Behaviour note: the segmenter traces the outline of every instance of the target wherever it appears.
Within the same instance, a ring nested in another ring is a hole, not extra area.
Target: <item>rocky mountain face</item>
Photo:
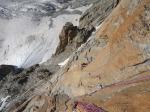
[[[64,93],[70,97],[75,99],[71,100],[74,101],[83,102],[76,105],[76,110],[82,112],[88,112],[86,106],[82,106],[86,103],[93,104],[98,106],[109,112],[122,112],[126,111],[131,112],[142,112],[140,111],[149,112],[150,110],[149,108],[150,104],[149,102],[150,98],[149,88],[148,86],[150,82],[150,65],[149,58],[150,54],[149,50],[150,50],[149,44],[150,40],[149,26],[150,12],[150,0],[144,0],[143,1],[137,0],[125,0],[127,1],[122,0],[119,4],[102,24],[100,28],[97,32],[93,39],[86,44],[81,50],[77,52],[79,58],[69,63],[68,70],[62,75],[60,79],[56,84],[52,91],[53,94]],[[71,101],[66,104],[68,104],[68,111],[72,111],[71,105]]]
[[[73,25],[72,23],[68,22],[67,22],[62,29],[61,34],[60,32],[59,39],[60,41],[55,53],[55,55],[57,55],[65,51],[65,50],[68,46],[70,50],[72,47],[73,52],[75,50],[88,40],[88,39],[95,30],[96,30],[94,26],[90,25],[88,26],[90,27],[82,28],[78,28],[78,27]]]
[[[119,0],[101,0],[99,1],[98,1],[90,8],[84,13],[80,19],[80,27],[86,27],[92,24],[94,26],[99,26],[104,20],[111,12],[114,7],[116,7],[116,6],[119,2]]]
[[[75,26],[70,23],[66,23],[61,32],[59,37],[61,41],[58,46],[56,54],[47,62],[42,65],[36,65],[24,70],[20,73],[12,77],[11,73],[8,75],[1,81],[0,94],[6,94],[11,93],[12,98],[9,101],[9,103],[4,110],[6,112],[150,112],[150,64],[150,0],[102,0],[93,5],[91,8],[86,11],[80,19],[80,26]],[[61,61],[69,57],[70,56],[67,64],[60,68],[58,65],[60,60]],[[81,39],[82,37],[86,37],[86,41],[81,42],[77,48],[73,45],[78,43],[77,38]],[[101,26],[94,32],[93,28],[89,28],[87,27],[99,25]],[[84,35],[89,31],[90,31],[90,35]]]

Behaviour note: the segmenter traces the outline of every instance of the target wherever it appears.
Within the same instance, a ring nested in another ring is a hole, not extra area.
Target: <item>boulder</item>
[[[96,30],[94,26],[92,25],[87,26],[89,27],[83,28],[78,28],[78,27],[73,25],[72,23],[68,22],[63,26],[63,27],[61,32],[59,36],[60,41],[58,47],[57,47],[55,55],[57,55],[63,52],[67,46],[67,45],[71,44],[73,45],[69,46],[70,50],[71,48],[74,49],[75,49],[81,46],[81,44],[85,43],[91,35],[93,31],[94,32]]]
[[[64,51],[66,47],[68,44],[69,43],[70,43],[77,34],[77,27],[72,24],[73,23],[67,22],[63,27],[61,32],[59,36],[59,40],[60,40],[59,44],[56,50],[56,54],[55,52],[56,55]]]

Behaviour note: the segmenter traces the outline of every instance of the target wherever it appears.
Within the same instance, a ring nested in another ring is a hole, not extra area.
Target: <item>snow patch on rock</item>
[[[8,97],[2,98],[0,100],[0,112],[3,110],[8,103],[7,102],[8,98],[10,98],[10,96],[6,96]]]
[[[66,60],[58,64],[61,68],[62,67],[66,65],[69,61],[70,58],[67,58]]]

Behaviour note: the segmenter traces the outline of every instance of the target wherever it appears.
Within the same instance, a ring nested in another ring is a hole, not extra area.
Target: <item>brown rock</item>
[[[59,81],[58,86],[62,89],[70,91],[70,92],[71,93],[65,92],[71,96],[75,96],[82,95],[89,93],[92,91],[96,90],[98,84],[101,84],[105,86],[133,77],[139,74],[141,74],[141,71],[146,72],[150,71],[149,64],[149,51],[150,37],[147,28],[143,23],[149,24],[147,20],[143,18],[149,18],[150,14],[145,14],[149,12],[149,8],[143,8],[146,7],[150,7],[149,2],[149,0],[146,0],[138,2],[136,0],[132,0],[132,2],[128,2],[130,1],[128,0],[124,1],[121,1],[121,2],[118,6],[106,20],[102,25],[101,29],[97,32],[97,39],[96,41],[100,40],[99,44],[103,44],[101,42],[102,38],[107,36],[108,40],[107,44],[104,44],[106,45],[102,47],[96,46],[89,46],[93,49],[88,55],[92,56],[95,60],[89,64],[82,70],[81,71],[80,66],[83,62],[82,61],[87,50],[84,50],[81,54],[80,52],[79,58],[78,60],[73,62],[68,72],[64,74],[62,80]],[[94,75],[99,75],[101,76],[101,80],[95,78],[90,77],[92,76],[94,77]],[[83,83],[84,87],[78,87],[80,80]],[[88,72],[89,73],[93,74],[90,76],[88,76]],[[134,4],[134,7],[131,6]]]
[[[81,44],[85,43],[91,35],[93,31],[94,32],[95,31],[95,27],[91,25],[85,28],[83,28],[81,29],[76,26],[73,26],[73,24],[69,22],[67,22],[62,29],[62,30],[59,36],[60,41],[55,54],[57,55],[61,53],[66,50],[67,46],[69,50],[70,49],[74,49],[76,50],[79,46],[80,48]]]
[[[20,106],[16,109],[12,111],[15,112],[53,112],[55,109],[55,103],[53,99],[47,96],[43,95],[38,95],[40,96],[36,96],[25,102]]]
[[[122,112],[126,111],[131,112],[142,112],[140,111],[148,112],[150,111],[149,106],[150,106],[149,102],[150,96],[148,84],[150,83],[150,47],[150,35],[149,31],[150,9],[150,0],[122,0],[119,4],[102,24],[101,27],[97,33],[95,38],[95,42],[98,42],[98,44],[93,44],[94,41],[90,43],[86,44],[82,51],[77,52],[79,53],[78,60],[74,60],[71,64],[69,62],[69,68],[68,72],[64,73],[61,78],[53,89],[53,93],[62,91],[71,97],[78,97],[83,95],[84,100],[86,100],[95,104],[111,112]],[[95,59],[81,70],[81,63],[86,63],[85,59],[85,55],[88,51],[90,47],[91,49],[87,56],[91,56]],[[103,44],[105,39],[107,40],[105,44]],[[105,106],[103,103],[101,103],[107,101]]]
[[[73,24],[69,22],[67,22],[62,29],[62,30],[59,36],[60,41],[59,46],[58,46],[55,54],[59,54],[59,53],[63,52],[68,44],[68,43],[72,42],[73,38],[77,35],[77,27],[75,26],[73,26]]]

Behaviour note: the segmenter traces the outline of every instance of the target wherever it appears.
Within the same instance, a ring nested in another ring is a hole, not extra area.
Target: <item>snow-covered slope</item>
[[[57,15],[54,19],[50,16],[51,14],[56,12],[62,10],[61,8],[65,6],[64,5],[59,3],[54,0],[4,0],[0,0],[0,2],[1,6],[6,8],[0,8],[0,16],[0,29],[0,64],[6,64],[17,65],[17,66],[26,68],[35,64],[44,62],[50,58],[53,53],[54,53],[59,42],[59,34],[65,22],[73,22],[74,26],[78,24],[78,20],[80,16],[79,14],[67,14]],[[83,6],[82,11],[86,10],[85,6],[84,8]],[[8,16],[7,18],[2,17],[3,15]]]
[[[4,109],[7,104],[7,100],[11,97],[9,96],[8,96],[4,98],[0,98],[0,112],[3,110],[3,107]]]

